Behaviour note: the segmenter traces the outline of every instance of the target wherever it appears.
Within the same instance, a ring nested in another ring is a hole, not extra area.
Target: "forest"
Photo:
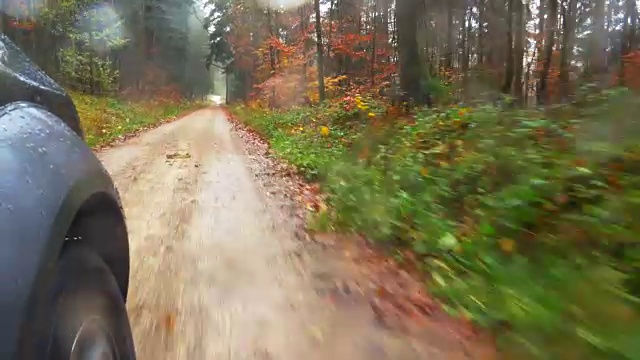
[[[640,357],[638,304],[640,293],[638,211],[640,207],[639,124],[635,116],[639,109],[638,4],[633,0],[342,0],[286,1],[220,0],[209,3],[206,23],[211,32],[208,63],[223,68],[227,76],[227,97],[232,115],[267,140],[275,154],[297,168],[300,174],[320,187],[324,199],[311,205],[310,227],[319,232],[334,231],[361,234],[399,263],[421,272],[428,291],[441,299],[447,312],[495,333],[500,351],[506,358],[633,359]]]
[[[268,141],[273,153],[321,190],[321,200],[309,204],[309,228],[315,231],[361,234],[394,261],[419,273],[429,292],[440,299],[446,311],[493,334],[504,358],[577,359],[640,359],[640,221],[640,125],[635,117],[640,111],[640,61],[637,1],[629,0],[2,0],[1,29],[41,67],[72,93],[90,144],[96,147],[200,105],[207,94],[225,95],[230,114]]]
[[[42,69],[70,92],[80,113],[89,144],[94,146],[110,142],[129,132],[152,125],[161,119],[174,116],[199,104],[206,95],[213,92],[214,76],[206,69],[205,56],[208,52],[208,33],[203,26],[204,16],[203,10],[190,1],[132,1],[60,0],[1,0],[0,5],[1,12],[0,29]]]

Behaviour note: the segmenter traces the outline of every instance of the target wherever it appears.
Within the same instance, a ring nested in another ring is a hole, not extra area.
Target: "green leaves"
[[[580,121],[549,117],[538,111],[503,111],[492,107],[419,111],[413,125],[397,124],[391,118],[384,130],[355,126],[341,112],[329,112],[328,107],[251,116],[246,121],[265,132],[280,155],[305,169],[313,166],[328,196],[333,225],[342,230],[364,234],[370,239],[390,246],[413,250],[433,279],[430,290],[442,298],[448,310],[499,331],[503,344],[525,350],[535,357],[566,358],[567,351],[579,358],[639,358],[640,350],[625,340],[640,335],[640,317],[636,301],[640,291],[640,228],[636,218],[640,211],[640,170],[630,171],[634,152],[623,153],[615,147],[598,145],[603,141],[574,141],[583,135],[572,128],[587,123],[606,123],[606,118],[579,117]],[[327,139],[306,132],[292,135],[286,129],[300,125],[303,112],[332,129]],[[334,141],[344,137],[353,142],[353,147],[343,146]],[[618,169],[609,165],[613,156],[623,159]],[[461,120],[473,119],[476,126],[463,128]],[[334,148],[326,148],[326,141],[333,141]]]
[[[458,246],[459,244],[458,240],[450,233],[447,233],[441,237],[438,241],[438,245],[441,249],[446,250],[452,250]]]

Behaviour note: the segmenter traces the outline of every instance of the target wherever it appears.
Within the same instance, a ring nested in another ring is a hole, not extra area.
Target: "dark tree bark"
[[[307,27],[306,20],[307,16],[306,9],[306,5],[302,5],[299,10],[300,14],[300,35],[303,39],[304,44],[303,49],[302,76],[302,85],[303,91],[306,91],[307,78],[307,68],[308,66],[306,58],[308,50],[307,46],[306,31]]]
[[[540,105],[548,103],[549,102],[547,85],[548,81],[548,75],[550,70],[554,45],[557,22],[557,14],[558,4],[557,0],[548,0],[548,23],[546,31],[545,50],[543,63],[539,78],[540,79],[537,91],[537,100]]]
[[[398,0],[396,13],[397,19],[398,47],[399,57],[400,86],[405,96],[413,100],[417,104],[425,104],[427,97],[423,94],[421,85],[422,73],[417,41],[417,12],[414,10],[420,5],[418,0]]]
[[[461,69],[463,74],[463,93],[464,99],[468,99],[468,92],[470,60],[471,52],[471,43],[470,39],[473,28],[472,27],[472,6],[473,5],[469,4],[464,13],[463,30],[464,28],[463,37],[463,42],[462,46],[463,50],[461,65]]]
[[[561,53],[560,76],[559,74],[561,100],[564,102],[568,100],[570,93],[570,83],[569,79],[570,65],[572,58],[573,50],[574,46],[573,43],[575,28],[576,16],[575,18],[576,6],[576,0],[567,0],[565,4],[564,4],[562,17],[563,21],[563,41]]]
[[[327,39],[327,45],[326,52],[328,63],[329,64],[325,64],[325,68],[328,68],[328,72],[335,75],[335,63],[331,59],[332,50],[333,36],[334,19],[335,7],[335,0],[330,1],[329,15],[328,17],[329,27]]]
[[[479,22],[478,27],[477,50],[478,64],[481,65],[484,63],[485,53],[484,41],[485,33],[486,9],[486,0],[478,0]]]

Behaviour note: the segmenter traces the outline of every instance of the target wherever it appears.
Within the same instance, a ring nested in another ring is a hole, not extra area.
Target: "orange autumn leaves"
[[[358,113],[370,120],[374,120],[378,117],[375,110],[372,108],[377,106],[374,101],[368,100],[364,100],[359,94],[354,97],[345,97],[334,102],[334,106],[338,106],[340,111],[350,111],[354,108],[357,109]],[[315,123],[310,127],[305,128],[303,125],[294,125],[289,131],[292,135],[304,133],[306,129],[307,133],[313,133],[317,131],[317,134],[323,137],[328,137],[332,134],[331,123],[327,123],[319,127],[315,125],[316,122],[323,122],[315,119],[311,121]]]

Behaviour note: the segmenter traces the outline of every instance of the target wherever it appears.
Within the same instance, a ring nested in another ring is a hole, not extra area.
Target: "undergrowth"
[[[76,106],[80,119],[82,128],[85,134],[85,139],[89,146],[93,147],[107,144],[124,135],[132,133],[178,115],[186,111],[207,106],[202,102],[176,101],[143,101],[129,102],[113,97],[95,96],[72,92],[71,96]]]
[[[328,196],[328,210],[318,213],[313,225],[360,233],[387,248],[412,249],[429,282],[430,291],[442,299],[448,312],[469,319],[496,332],[503,353],[510,357],[553,359],[636,359],[640,357],[640,319],[639,315],[640,271],[640,148],[640,124],[631,116],[640,110],[640,100],[623,89],[581,96],[575,103],[541,110],[517,110],[492,106],[462,107],[419,111],[414,117],[401,119],[386,113],[384,103],[361,97],[343,99],[321,107],[268,111],[241,106],[233,109],[234,114],[269,140],[274,152],[299,168],[309,180],[318,181]]]

